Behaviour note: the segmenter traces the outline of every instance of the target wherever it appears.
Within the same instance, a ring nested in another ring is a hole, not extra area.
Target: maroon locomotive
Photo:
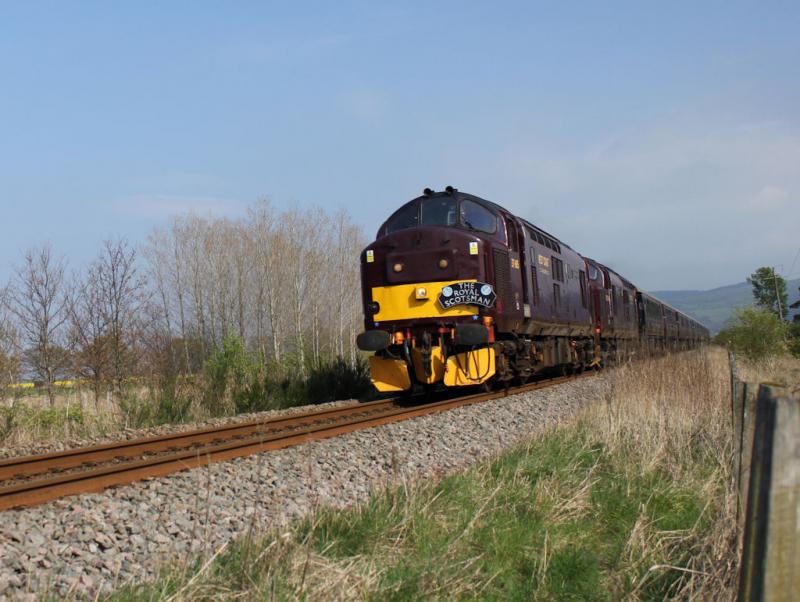
[[[490,201],[448,187],[441,193],[426,189],[423,195],[404,204],[380,227],[377,239],[362,252],[362,291],[366,330],[356,339],[361,350],[375,352],[369,359],[373,383],[381,391],[411,390],[414,385],[447,387],[484,384],[496,381],[525,381],[538,372],[554,368],[577,370],[628,355],[641,348],[689,348],[708,337],[703,326],[641,291],[613,270],[581,255],[552,235]]]

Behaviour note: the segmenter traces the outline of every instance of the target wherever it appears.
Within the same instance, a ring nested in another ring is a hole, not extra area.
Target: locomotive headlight
[[[401,262],[398,262],[394,264],[393,267],[394,272],[398,273],[402,271],[404,266],[403,265]]]
[[[421,300],[429,298],[428,297],[427,289],[424,287],[418,287],[415,292],[415,296],[417,300]]]
[[[441,269],[445,269],[448,267],[449,263],[447,259],[443,258],[438,263],[439,268]]]

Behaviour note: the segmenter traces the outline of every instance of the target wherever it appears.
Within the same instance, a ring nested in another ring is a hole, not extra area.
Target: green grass
[[[154,584],[128,585],[111,597],[118,600],[148,599],[341,600],[576,600],[731,599],[735,594],[737,568],[735,502],[730,487],[731,429],[729,421],[729,377],[726,354],[714,350],[644,361],[617,369],[606,377],[599,399],[573,421],[532,436],[528,444],[437,482],[401,483],[344,512],[322,507],[284,532],[273,532],[233,542],[216,557],[166,569]]]
[[[324,587],[343,569],[349,590],[327,592],[333,597],[348,598],[350,593],[367,600],[460,599],[503,600],[615,600],[632,594],[645,600],[670,597],[684,572],[647,570],[657,564],[685,567],[698,533],[712,525],[715,509],[706,509],[694,475],[678,481],[661,468],[648,469],[627,451],[612,451],[592,437],[591,427],[584,423],[553,431],[528,446],[433,485],[414,488],[399,487],[375,497],[360,508],[342,512],[324,508],[294,527],[288,539],[268,538],[258,542],[242,541],[231,546],[208,568],[188,598],[243,595],[249,599],[328,598]],[[153,599],[180,591],[180,586],[197,570],[198,566],[167,577],[154,586],[132,587],[117,593],[115,599]],[[637,527],[645,524],[646,550],[641,550],[635,538]],[[674,545],[651,545],[666,534],[677,539]]]

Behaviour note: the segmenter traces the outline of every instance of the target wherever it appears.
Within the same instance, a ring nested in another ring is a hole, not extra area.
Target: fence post
[[[742,427],[740,445],[740,449],[738,485],[738,490],[737,494],[741,511],[738,515],[740,533],[743,533],[746,505],[749,489],[754,438],[757,419],[757,402],[759,385],[751,383],[742,383],[742,403],[741,407],[742,415]]]
[[[800,401],[781,397],[781,389],[763,385],[759,388],[755,424],[744,543],[739,590],[739,601],[787,601],[800,600]]]

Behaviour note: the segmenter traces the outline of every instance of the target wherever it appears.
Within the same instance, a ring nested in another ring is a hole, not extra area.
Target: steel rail
[[[17,477],[41,473],[56,469],[61,470],[150,453],[168,451],[172,448],[186,447],[249,434],[264,429],[290,428],[313,421],[349,414],[358,409],[366,412],[393,406],[396,400],[388,399],[364,403],[358,403],[308,412],[278,416],[270,418],[227,424],[199,429],[120,441],[41,454],[8,458],[0,460],[0,482]]]
[[[0,488],[0,510],[39,504],[66,496],[101,491],[109,487],[127,484],[140,480],[161,476],[261,452],[276,450],[310,441],[323,439],[416,417],[433,414],[484,401],[488,401],[556,385],[571,380],[576,377],[559,377],[501,391],[468,395],[453,399],[407,407],[396,407],[364,415],[362,404],[337,409],[350,410],[357,416],[348,418],[344,413],[340,422],[313,422],[298,430],[211,444],[198,449],[184,450],[145,459],[123,462],[108,466],[28,481]]]

